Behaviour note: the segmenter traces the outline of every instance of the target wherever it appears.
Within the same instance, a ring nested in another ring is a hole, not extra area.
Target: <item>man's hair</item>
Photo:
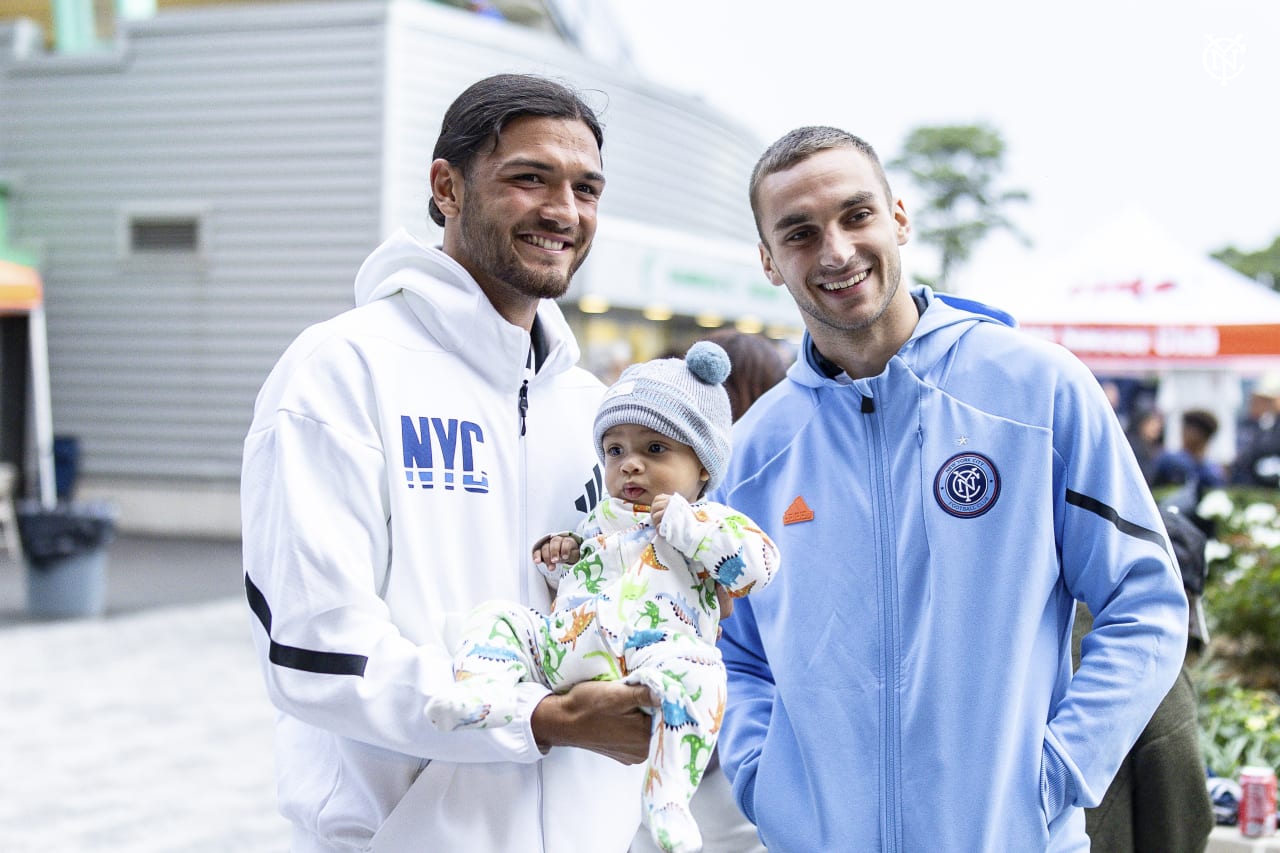
[[[459,95],[446,111],[431,159],[443,159],[460,170],[465,177],[476,156],[487,146],[492,151],[502,130],[513,120],[528,116],[580,120],[588,127],[600,148],[603,144],[603,131],[596,113],[576,92],[561,83],[535,75],[515,74],[499,74],[478,81]],[[439,226],[445,225],[445,218],[432,198],[428,205],[431,218]]]
[[[1182,417],[1182,424],[1198,430],[1208,439],[1215,435],[1219,426],[1218,420],[1214,414],[1209,411],[1201,409],[1193,409],[1185,412]]]
[[[815,154],[827,150],[845,147],[861,152],[870,161],[884,188],[887,202],[891,204],[893,198],[887,178],[878,156],[871,145],[859,137],[839,129],[825,126],[806,126],[791,131],[770,145],[755,165],[750,178],[749,189],[750,202],[760,239],[767,244],[761,224],[758,203],[759,184],[769,175],[788,169]]]

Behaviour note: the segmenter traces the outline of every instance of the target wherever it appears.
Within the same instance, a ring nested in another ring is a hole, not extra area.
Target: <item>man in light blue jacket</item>
[[[772,853],[827,851],[1083,851],[1089,848],[1082,807],[1097,805],[1116,769],[1178,674],[1186,639],[1186,600],[1160,517],[1112,409],[1088,369],[1064,350],[1019,331],[990,311],[902,285],[899,250],[911,233],[907,211],[892,194],[874,150],[859,138],[831,128],[803,128],[785,135],[763,155],[751,178],[763,269],[775,285],[786,286],[802,313],[808,332],[789,378],[760,399],[736,427],[734,459],[715,497],[751,515],[777,543],[791,570],[762,592],[740,602],[721,643],[730,676],[729,702],[719,748],[737,800]],[[1074,678],[1071,663],[1071,627],[1076,599],[1085,601],[1096,618]]]

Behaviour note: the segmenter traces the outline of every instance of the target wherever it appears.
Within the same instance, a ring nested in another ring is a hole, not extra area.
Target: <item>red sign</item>
[[[1063,346],[1081,358],[1136,359],[1199,360],[1233,356],[1280,356],[1280,324],[1248,325],[1184,325],[1180,326],[1075,324],[1053,325],[1022,325],[1025,330]]]

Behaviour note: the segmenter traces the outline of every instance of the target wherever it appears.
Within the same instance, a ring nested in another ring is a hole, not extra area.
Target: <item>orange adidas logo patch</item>
[[[811,521],[815,518],[814,513],[804,500],[802,496],[797,496],[783,514],[783,524],[786,525]]]

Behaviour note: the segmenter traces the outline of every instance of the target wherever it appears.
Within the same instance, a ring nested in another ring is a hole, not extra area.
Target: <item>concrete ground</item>
[[[25,567],[10,560],[0,562],[0,758],[0,849],[9,853],[115,851],[134,853],[283,853],[288,847],[288,827],[275,808],[272,756],[272,708],[267,700],[252,649],[251,617],[244,599],[239,542],[120,537],[107,546],[107,608],[101,617],[36,618],[27,612],[24,594]]]

